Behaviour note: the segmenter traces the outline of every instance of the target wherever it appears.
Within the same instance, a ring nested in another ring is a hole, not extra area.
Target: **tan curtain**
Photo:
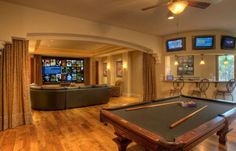
[[[43,81],[42,78],[42,56],[40,55],[35,55],[34,58],[34,70],[35,68],[33,75],[34,73],[34,83],[40,86],[44,83],[41,82]]]
[[[156,82],[155,59],[151,54],[144,53],[143,56],[143,89],[144,87],[143,94],[143,101],[148,101],[157,99],[156,98]]]
[[[2,115],[3,104],[1,103],[3,103],[2,98],[2,74],[3,76],[2,67],[2,50],[0,50],[0,132],[3,128],[2,121],[3,120],[2,117],[3,113]]]
[[[28,41],[22,40],[13,40],[13,44],[6,44],[4,49],[2,53],[1,66],[2,64],[1,74],[2,72],[1,93],[1,105],[0,103],[1,115],[0,120],[1,128],[0,130],[4,130],[9,128],[13,128],[20,125],[27,124],[31,123],[32,119],[31,114],[30,100],[29,93],[29,76],[28,72],[29,62],[28,45]]]

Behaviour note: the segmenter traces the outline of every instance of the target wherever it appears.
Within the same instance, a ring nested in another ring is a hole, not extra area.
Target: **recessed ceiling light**
[[[168,20],[170,20],[174,19],[174,16],[168,16]]]
[[[171,20],[175,18],[175,17],[173,13],[169,11],[168,14],[168,20]]]

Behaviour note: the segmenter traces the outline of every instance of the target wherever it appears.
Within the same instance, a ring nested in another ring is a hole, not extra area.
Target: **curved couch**
[[[110,92],[110,88],[106,86],[88,86],[84,87],[58,87],[54,88],[44,87],[31,87],[30,91],[31,101],[31,106],[33,109],[40,110],[59,110],[71,108],[83,107],[93,105],[103,104],[108,103],[109,99]]]

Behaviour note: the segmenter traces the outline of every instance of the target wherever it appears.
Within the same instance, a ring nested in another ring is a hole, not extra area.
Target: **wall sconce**
[[[122,67],[123,65],[123,69],[127,69],[127,63],[123,63]]]
[[[107,63],[107,69],[110,70],[110,63]]]
[[[202,54],[201,53],[201,58],[200,65],[205,65],[204,55]]]
[[[228,65],[229,62],[228,61],[227,55],[226,56],[225,54],[224,65]]]
[[[175,60],[174,64],[175,66],[179,65],[178,58],[179,57],[175,56]]]

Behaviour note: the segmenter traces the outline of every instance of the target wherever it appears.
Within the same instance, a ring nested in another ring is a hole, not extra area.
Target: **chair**
[[[232,99],[233,102],[234,98],[232,94],[236,86],[236,80],[234,79],[232,79],[228,81],[226,85],[226,89],[217,89],[215,94],[215,98],[217,98],[217,96],[222,95],[224,100],[225,98],[226,100],[226,95],[230,95]]]
[[[182,79],[177,79],[173,81],[173,89],[170,90],[170,96],[174,96],[177,92],[178,95],[182,95],[182,90],[184,86],[184,80]]]
[[[203,94],[207,99],[206,91],[208,90],[208,89],[210,85],[210,83],[208,79],[202,79],[199,83],[197,89],[193,90],[192,91],[192,96],[202,97]]]
[[[114,97],[120,97],[122,94],[122,90],[121,92],[123,81],[122,80],[118,80],[116,81],[114,86],[111,86],[111,96]]]

